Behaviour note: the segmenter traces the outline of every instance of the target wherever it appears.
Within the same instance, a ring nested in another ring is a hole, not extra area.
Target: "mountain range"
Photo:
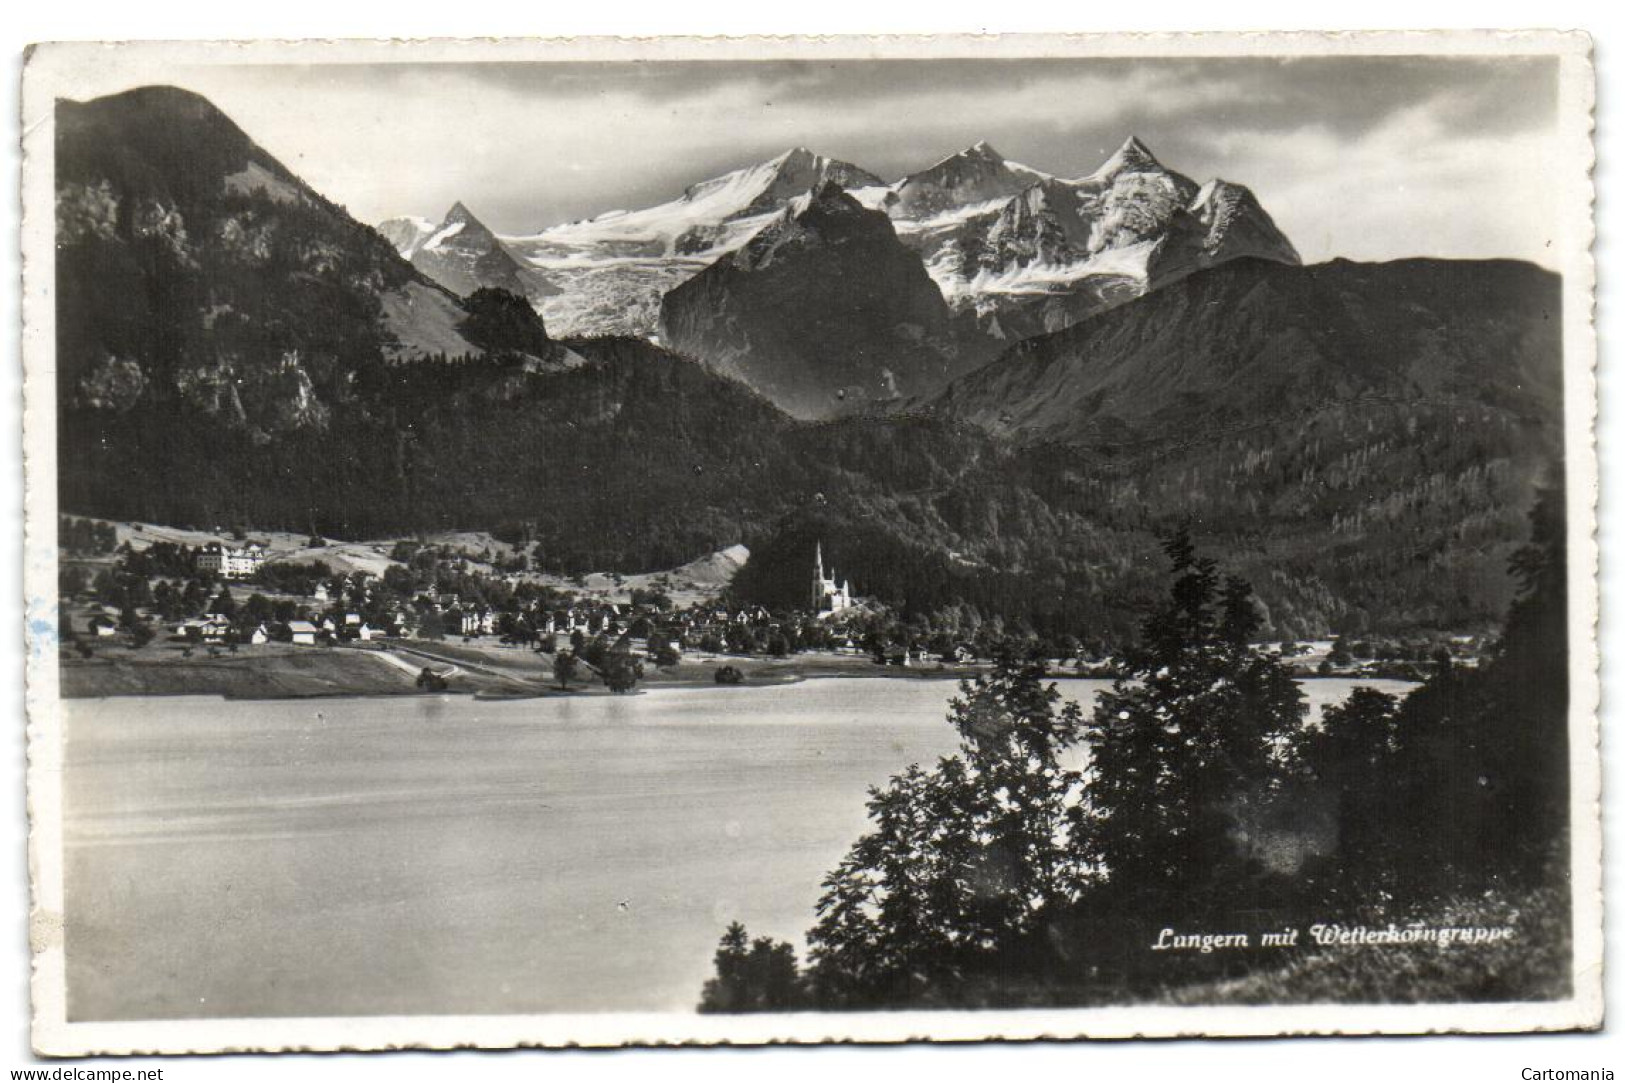
[[[742,380],[797,416],[819,417],[932,391],[995,354],[1000,345],[1064,327],[1199,270],[1246,256],[1296,264],[1299,256],[1247,188],[1217,179],[1201,186],[1164,166],[1132,136],[1092,174],[1069,181],[1006,159],[985,141],[889,185],[862,168],[797,147],[769,160],[691,186],[676,200],[640,211],[617,211],[521,237],[497,238],[459,205],[443,220],[390,219],[378,227],[417,268],[456,293],[493,285],[529,297],[556,331],[566,334],[625,334],[655,339]],[[827,213],[840,191],[874,215]],[[831,234],[805,226],[808,199]],[[792,250],[799,267],[783,267]]]
[[[1272,635],[1492,627],[1511,598],[1505,563],[1523,541],[1534,491],[1562,477],[1561,281],[1529,263],[1431,260],[1303,266],[1245,190],[1180,179],[1132,141],[1092,176],[1065,182],[1007,162],[986,146],[888,186],[848,164],[801,152],[694,187],[671,204],[547,231],[577,241],[582,274],[613,241],[628,262],[667,276],[645,317],[662,338],[560,335],[527,294],[478,280],[463,294],[429,278],[425,249],[467,269],[494,266],[487,236],[524,268],[525,245],[492,234],[461,208],[401,250],[310,188],[201,97],[171,88],[148,88],[57,108],[58,494],[66,512],[182,525],[276,527],[362,538],[460,526],[524,534],[549,571],[661,569],[739,542],[753,553],[732,588],[741,600],[798,605],[815,540],[859,590],[909,615],[947,612],[1029,628],[1130,633],[1160,571],[1156,536],[1180,522],[1259,589]],[[983,314],[943,290],[945,268],[1093,266],[1051,303],[1100,309],[1010,344],[995,333],[1015,309]],[[1090,284],[1112,259],[1145,272],[1116,297]],[[531,264],[562,292],[540,303],[583,294],[567,275]],[[921,223],[941,225],[933,248]]]
[[[535,235],[485,239],[483,249],[499,264],[514,257],[545,274],[558,291],[536,299],[550,326],[562,334],[656,334],[661,296],[738,249],[780,214],[790,201],[829,181],[847,190],[864,206],[886,213],[903,245],[917,251],[953,313],[971,313],[982,331],[999,341],[1059,328],[1196,270],[1246,255],[1296,264],[1299,256],[1247,188],[1218,179],[1202,186],[1162,166],[1139,140],[1131,137],[1097,170],[1084,178],[1063,179],[1006,159],[985,141],[890,184],[857,166],[797,147],[769,160],[691,186],[678,199],[642,210],[608,212],[588,220],[545,228]],[[392,219],[379,226],[416,263],[414,243],[438,228],[420,219]],[[418,263],[432,277],[460,293],[467,280],[438,277],[434,266]]]

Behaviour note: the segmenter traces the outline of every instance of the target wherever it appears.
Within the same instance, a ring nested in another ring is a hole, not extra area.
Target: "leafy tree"
[[[959,755],[943,758],[932,771],[915,765],[869,795],[870,828],[826,880],[811,943],[811,978],[824,1001],[847,1005],[907,1002],[949,991],[966,972],[990,967],[1042,935],[1045,916],[1074,897],[1088,879],[1088,870],[1077,861],[1073,833],[1083,779],[1060,762],[1063,753],[1077,738],[1082,719],[1075,703],[1056,709],[1059,692],[1046,683],[1042,660],[1019,661],[1006,657],[991,674],[962,682],[948,719],[960,735]]]
[[[1286,743],[1299,731],[1306,710],[1301,693],[1279,656],[1250,644],[1261,623],[1248,584],[1233,577],[1221,583],[1214,561],[1197,557],[1188,533],[1181,529],[1164,544],[1175,578],[1168,602],[1146,619],[1140,644],[1126,653],[1123,673],[1097,701],[1087,732],[1090,760],[1079,834],[1086,862],[1105,873],[1105,890],[1115,908],[1176,909],[1185,921],[1225,903],[1227,893],[1259,867],[1254,847],[1275,808],[1287,776]]]
[[[229,588],[222,587],[221,591],[210,606],[210,613],[230,619],[237,613],[237,606]]]
[[[605,635],[599,634],[586,641],[576,652],[583,662],[595,669],[602,669],[605,665],[611,646]]]
[[[1518,585],[1518,595],[1509,610],[1502,638],[1483,674],[1496,709],[1487,720],[1491,730],[1493,785],[1502,797],[1495,830],[1517,846],[1540,850],[1543,842],[1563,845],[1569,816],[1569,622],[1565,499],[1560,481],[1541,491],[1530,514],[1531,542],[1514,554],[1509,568]]]
[[[1433,674],[1400,703],[1367,689],[1356,690],[1343,705],[1327,709],[1322,726],[1301,738],[1298,753],[1313,779],[1329,786],[1339,797],[1339,846],[1334,879],[1347,892],[1378,883],[1392,895],[1412,899],[1497,885],[1508,879],[1537,881],[1565,863],[1552,859],[1564,851],[1568,807],[1567,676],[1567,606],[1562,493],[1555,488],[1543,492],[1531,515],[1532,540],[1510,563],[1520,593],[1509,611],[1501,644],[1480,670],[1454,664],[1446,650],[1436,651]]]
[[[617,649],[611,651],[606,655],[602,669],[603,680],[611,692],[623,694],[633,690],[637,682],[643,676],[641,663],[630,652]]]
[[[558,681],[560,690],[568,691],[569,682],[576,675],[578,664],[575,654],[569,651],[560,650],[555,654],[553,668],[553,676]]]
[[[1331,893],[1364,902],[1392,889],[1397,868],[1391,858],[1392,842],[1403,825],[1388,784],[1399,750],[1399,698],[1367,687],[1356,688],[1344,703],[1327,706],[1318,727],[1303,730],[1292,743],[1304,774],[1302,800],[1308,804],[1317,799],[1334,807],[1337,841],[1330,886]]]
[[[634,587],[630,593],[630,601],[633,606],[667,611],[672,608],[672,598],[662,590],[641,588]]]
[[[701,1013],[736,1013],[791,1010],[805,1006],[806,1000],[793,949],[790,944],[763,937],[751,941],[744,926],[734,921],[724,933],[714,958],[715,976],[705,982],[699,1007]]]
[[[735,653],[748,655],[760,653],[761,649],[760,637],[755,629],[748,625],[735,625],[730,627],[727,633],[727,645],[729,650]]]
[[[663,633],[657,630],[649,639],[647,644],[651,658],[656,666],[663,669],[675,667],[681,662],[681,652],[672,640]]]
[[[714,683],[721,685],[738,685],[744,683],[744,673],[736,667],[731,665],[723,665],[716,670],[714,677]]]

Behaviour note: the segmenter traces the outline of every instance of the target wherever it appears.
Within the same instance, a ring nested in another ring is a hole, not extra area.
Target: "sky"
[[[500,234],[522,234],[618,208],[638,208],[675,198],[690,184],[803,145],[893,180],[984,139],[1009,158],[1065,177],[1088,174],[1131,134],[1139,137],[1165,165],[1201,182],[1216,176],[1250,186],[1306,260],[1513,256],[1545,263],[1556,220],[1557,63],[1543,58],[1317,57],[1307,58],[715,61],[175,66],[144,79],[90,73],[71,96],[82,99],[151,81],[178,84],[208,96],[259,143],[320,191],[366,222],[410,213],[437,219],[459,199]]]

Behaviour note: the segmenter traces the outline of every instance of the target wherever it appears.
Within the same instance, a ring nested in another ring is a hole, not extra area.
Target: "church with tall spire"
[[[821,618],[835,615],[853,607],[854,603],[849,582],[837,582],[833,568],[826,577],[820,542],[815,544],[815,564],[812,597],[813,611]]]

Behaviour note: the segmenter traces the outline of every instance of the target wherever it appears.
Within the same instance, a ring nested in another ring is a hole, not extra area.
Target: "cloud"
[[[273,154],[364,220],[406,213],[437,215],[460,199],[502,232],[529,232],[559,221],[670,199],[694,182],[803,144],[894,179],[984,138],[1016,160],[1066,176],[1088,173],[1132,132],[1146,141],[1166,164],[1201,180],[1216,175],[1250,185],[1307,258],[1385,258],[1410,254],[1539,256],[1551,218],[1540,188],[1556,125],[1556,63],[1548,58],[1330,57],[1292,59],[1242,58],[744,62],[210,66],[151,74],[207,94]],[[132,73],[119,72],[120,84],[85,88],[101,94],[131,85]]]

